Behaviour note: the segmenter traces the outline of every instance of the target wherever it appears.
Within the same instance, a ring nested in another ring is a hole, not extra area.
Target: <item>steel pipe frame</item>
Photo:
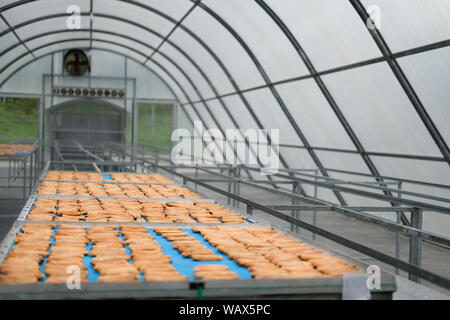
[[[291,114],[275,87],[272,85],[267,73],[255,55],[247,44],[231,26],[210,8],[201,2],[198,6],[210,15],[228,31],[235,39],[249,56],[267,85],[275,99],[285,115],[287,119],[296,133],[299,139],[307,149],[310,156],[323,175],[328,177],[328,174],[324,168],[320,160],[312,149],[308,141]],[[333,191],[336,197],[341,204],[345,205],[346,202],[339,192]]]
[[[0,161],[8,161],[8,177],[0,177],[0,180],[4,179],[8,179],[8,185],[4,186],[0,186],[0,190],[4,187],[7,189],[22,189],[22,198],[0,198],[2,200],[26,200],[26,198],[31,192],[33,188],[38,181],[39,163],[39,154],[41,146],[41,142],[39,138],[33,141],[34,146],[27,154],[19,156],[1,156]],[[10,182],[16,180],[23,180],[23,184],[20,186],[11,186]],[[11,171],[11,160],[13,165],[13,169]],[[19,165],[16,171],[16,162]],[[19,174],[22,170],[23,174]],[[27,177],[27,171],[29,172]]]
[[[193,65],[200,73],[204,79],[209,85],[216,96],[218,92],[204,72],[195,62],[192,58],[188,55],[178,46],[170,40],[166,39],[167,43],[170,44],[193,64]],[[136,26],[161,38],[163,38],[163,36],[157,32],[147,27],[126,19],[109,15],[101,14],[96,14],[96,16],[121,21]],[[213,57],[227,75],[228,79],[233,83],[235,83],[231,75],[217,57],[207,45],[198,38],[195,39],[200,42],[200,43]],[[52,15],[30,20],[22,23],[14,27],[16,28],[50,18],[66,16],[64,13],[59,15]],[[84,31],[102,32],[124,37],[128,39],[139,43],[150,48],[155,49],[144,43],[136,39],[115,33],[103,30],[94,30],[90,29],[84,29]],[[219,101],[237,129],[238,126],[236,121],[222,99],[219,97]],[[28,41],[50,34],[69,31],[65,30],[62,31],[58,30],[57,31],[45,33],[32,37],[25,41]],[[285,167],[289,167],[281,155],[280,156],[280,160]],[[17,71],[14,71],[11,75],[6,78],[0,85],[1,86]],[[260,163],[259,157],[249,145],[247,141],[250,150],[255,154],[258,161]],[[252,113],[252,117],[254,117],[255,122],[259,123],[259,120],[256,119],[256,115]],[[250,108],[249,104],[243,100],[248,109]],[[194,35],[190,30],[188,33],[192,36]],[[215,120],[214,114],[209,115]],[[165,18],[172,22],[172,20],[165,16]],[[237,86],[235,86],[235,90],[239,90]],[[258,125],[262,130],[263,126]],[[89,15],[83,13],[80,15]],[[0,37],[3,35],[1,32]]]
[[[431,48],[441,47],[440,46],[440,45],[432,45],[432,47],[424,49],[425,50],[431,50]],[[91,2],[91,13],[92,11],[92,0]],[[179,20],[177,23],[177,27],[180,23],[180,22]],[[197,5],[197,3],[195,3],[193,7],[191,9]],[[410,55],[411,53],[411,49],[409,53]],[[154,12],[155,12],[155,10],[151,10]],[[444,44],[446,43],[442,44],[441,45],[446,45]],[[190,12],[193,10],[188,11]],[[183,20],[185,17],[184,15]],[[125,1],[128,2],[130,1]]]
[[[381,34],[377,28],[369,28],[367,22],[369,21],[373,22],[371,18],[366,11],[364,7],[359,0],[349,0],[351,4],[358,14],[378,47],[382,53],[385,61],[387,62],[398,81],[426,128],[449,165],[450,165],[450,150],[441,134],[428,114],[424,106],[398,63],[394,57],[392,57],[392,52]]]
[[[411,195],[411,196],[423,198],[442,202],[446,202],[450,203],[450,199],[439,197],[421,193],[395,189],[384,186],[385,182],[377,182],[383,185],[379,186],[362,182],[346,181],[341,179],[324,177],[305,173],[297,172],[291,172],[295,175],[299,175],[307,177],[320,179],[327,180],[325,183],[334,184],[341,184],[354,185],[363,187],[367,188],[376,189],[384,191],[388,191],[392,196],[392,192],[399,194]],[[388,184],[390,183],[385,183]]]
[[[278,194],[290,198],[313,204],[319,207],[332,207],[334,211],[357,219],[375,224],[390,229],[390,230],[402,232],[409,235],[414,235],[426,240],[444,245],[450,247],[450,239],[426,231],[420,230],[407,226],[379,218],[379,217],[349,209],[344,206],[340,206],[324,201],[304,196],[294,193],[264,186],[249,181],[218,173],[211,170],[198,167],[198,169],[204,172],[218,176],[222,178],[241,183],[253,187]],[[164,166],[160,165],[142,158],[140,160],[167,171],[173,172],[174,166]],[[200,182],[200,179],[189,178],[195,183]],[[396,208],[389,208],[389,211],[383,207],[383,211],[390,212]],[[363,207],[363,209],[370,208],[376,211],[378,207]],[[401,208],[400,211],[410,210],[410,208]],[[177,169],[186,168],[183,166],[175,166]],[[121,150],[118,152],[123,152],[127,156],[131,155]],[[195,166],[186,166],[187,168],[191,168]],[[176,174],[184,177],[186,175]],[[401,200],[407,200],[405,199],[398,198]],[[448,209],[449,213],[450,215],[450,209]],[[291,206],[288,207],[292,210]]]
[[[450,39],[441,41],[398,52],[392,54],[392,58],[400,58],[425,52],[438,49],[444,48],[450,46]],[[353,69],[364,66],[375,64],[384,61],[384,57],[380,57],[349,64],[339,67],[318,71],[317,74],[318,76],[322,76],[339,72]],[[278,85],[304,80],[311,79],[315,76],[311,75],[305,75],[272,82],[272,85],[276,86]],[[258,86],[252,87],[239,91],[240,93],[245,93],[261,89],[267,88],[269,85],[262,85]],[[215,97],[205,99],[205,101],[213,100],[219,97],[223,98],[226,97],[232,96],[239,92],[231,92]],[[195,104],[201,101],[194,101]]]
[[[219,66],[225,74],[228,79],[235,90],[238,91],[240,90],[236,82],[231,75],[231,74],[222,62],[206,43],[187,27],[181,24],[178,26],[187,33],[194,39],[206,50]],[[156,9],[150,6],[140,3],[133,1],[124,0],[120,0],[120,1],[131,4],[149,11],[154,13],[164,18],[173,23],[177,22],[176,20]],[[265,129],[261,122],[257,116],[254,112],[244,95],[239,94],[240,99],[244,104],[249,112],[251,116],[256,123],[260,129]],[[290,168],[287,163],[280,154],[280,161],[286,168]],[[270,137],[267,137],[270,144],[271,142]],[[202,6],[200,2],[198,2],[198,6]],[[228,107],[224,109],[227,111]]]
[[[259,5],[263,8],[281,29],[297,51],[330,105],[363,159],[371,172],[375,176],[377,181],[383,181],[379,178],[380,173],[369,157],[350,125],[346,120],[330,93],[321,79],[317,74],[315,69],[308,57],[295,38],[289,30],[273,11],[262,0],[256,0]],[[247,53],[257,68],[280,106],[299,137],[310,154],[316,164],[321,171],[322,175],[328,177],[327,173],[321,165],[320,161],[317,157],[290,113],[277,91],[272,84],[268,76],[252,51],[245,42],[233,28],[229,25],[217,14],[202,2],[199,7],[203,9],[220,23],[224,27],[230,32],[235,39],[243,48]],[[333,190],[340,203],[346,205],[345,201],[337,191]],[[400,213],[402,222],[406,225],[410,225],[407,218],[401,211]],[[392,196],[391,191],[383,190],[386,196]],[[444,152],[444,158],[449,159]],[[391,203],[392,206],[396,206],[396,203]],[[422,110],[426,113],[425,109]]]
[[[293,178],[290,176],[286,176],[279,174],[275,174],[275,176],[285,178],[289,178],[293,180],[307,184],[316,185],[319,187],[330,189],[335,189],[345,193],[349,193],[370,198],[396,203],[400,203],[409,206],[421,208],[425,211],[430,211],[448,214],[450,214],[450,208],[422,202],[391,196],[376,193],[372,192],[345,187],[338,185],[325,183],[317,181],[300,178]],[[251,170],[257,170],[252,168],[248,168]]]
[[[442,162],[446,162],[445,158],[441,157],[411,154],[403,154],[384,152],[380,152],[366,151],[366,154],[370,156],[391,157],[396,158],[409,159],[429,161]],[[340,152],[339,153],[359,154],[359,152],[355,150],[338,148],[332,148],[312,146],[310,147],[314,150],[321,151]],[[284,144],[280,143],[279,148],[305,149],[307,148],[305,146],[288,144]],[[270,144],[263,142],[258,143],[265,146]],[[241,143],[246,141],[235,141]],[[222,139],[216,138],[217,141]],[[205,101],[209,101],[207,98]]]
[[[318,185],[314,183],[319,179],[331,180],[326,182],[319,182],[323,185],[328,185],[327,188],[333,188],[333,185],[348,184],[359,186],[366,188],[370,188],[382,190],[387,190],[396,193],[400,195],[404,194],[442,202],[450,202],[450,199],[433,196],[426,194],[404,190],[393,189],[386,187],[381,187],[371,184],[341,180],[336,178],[329,178],[321,176],[302,173],[299,172],[294,169],[289,169],[293,175],[301,175],[315,179],[315,181],[307,180],[309,184]],[[289,176],[278,174],[274,175],[286,179],[281,181],[274,181],[271,183],[282,184],[292,184],[299,181],[291,176]],[[261,183],[268,183],[268,181],[252,179],[248,181],[256,184]],[[380,195],[372,192],[370,197],[374,197],[378,200]],[[185,168],[203,168],[205,167],[191,166],[182,166]],[[260,170],[258,168],[247,166],[248,170]],[[180,166],[172,165],[174,166],[164,166],[167,168],[176,168]],[[419,202],[413,204],[422,208],[422,209],[426,209],[425,207],[421,207]],[[221,182],[226,182],[233,178],[226,178]],[[388,201],[394,200],[393,198],[383,199],[381,200]],[[406,200],[399,197],[394,199],[402,201]],[[443,210],[446,209],[450,210],[449,208],[439,207]],[[350,189],[358,192],[361,190],[354,189]],[[380,184],[384,184],[384,182],[377,182]],[[385,184],[391,184],[393,183],[387,182]],[[394,183],[398,185],[398,181]],[[168,158],[167,161],[171,162]],[[240,181],[244,181],[242,178]],[[220,182],[219,180],[214,182]]]
[[[109,43],[110,44],[119,46],[134,52],[145,57],[147,57],[140,52],[130,47],[113,41],[98,39],[92,39],[93,41]],[[178,85],[180,89],[189,101],[191,100],[185,91],[175,78],[161,65],[156,61],[152,60],[153,64],[154,63],[170,76],[170,78]],[[65,42],[76,41],[84,41],[89,40],[86,38],[74,38],[76,39],[62,40],[57,41],[50,43],[48,43],[40,47],[44,47],[59,43]],[[178,68],[187,79],[191,82],[191,81],[187,76],[171,59],[164,55],[166,59],[167,59]],[[206,123],[202,119],[200,115],[192,103],[193,109],[201,120],[205,125],[207,127]],[[20,59],[20,56],[14,60]],[[186,112],[183,106],[183,110],[186,114]],[[34,49],[41,49],[39,47]],[[153,73],[157,73],[154,70]],[[152,69],[146,67],[150,70]],[[172,91],[173,95],[175,93]],[[178,102],[180,100],[177,98]],[[218,145],[219,149],[220,151],[220,147]],[[234,153],[236,151],[233,149]],[[38,57],[40,58],[44,56]],[[195,87],[196,86],[192,84]]]
[[[380,181],[380,173],[370,158],[367,154],[365,149],[337,104],[335,100],[326,86],[321,77],[317,75],[317,71],[310,59],[295,37],[284,23],[272,9],[262,0],[255,0],[258,5],[269,15],[288,39],[296,51],[316,83],[325,98],[341,124],[371,173],[374,175],[376,180]],[[387,191],[383,190],[388,195],[392,195]]]
[[[407,179],[395,177],[385,176],[381,176],[383,179],[406,183],[426,186],[431,187],[446,189],[450,189],[450,185],[445,185],[441,184],[431,183],[423,181]],[[327,168],[328,171],[333,172],[341,173],[350,175],[354,175],[368,177],[374,177],[370,174],[353,171],[343,170],[331,168]],[[293,171],[294,172],[301,170],[305,170],[303,169],[280,169],[280,171],[289,170]]]
[[[239,196],[203,182],[198,181],[198,179],[192,178],[146,160],[142,160],[148,163],[153,167],[157,167],[182,178],[186,182],[190,181],[198,185],[247,205],[247,212],[253,212],[254,209],[262,211],[280,219],[305,229],[330,240],[367,255],[393,266],[408,272],[411,277],[419,277],[445,288],[450,289],[450,280],[421,268],[413,264],[408,263],[348,239],[290,216],[269,208],[266,206]],[[393,225],[397,225],[397,228],[401,228],[412,237],[417,238],[433,236],[429,233],[413,228],[391,223]],[[450,244],[450,239],[445,239],[438,237],[437,241],[444,241],[444,243]],[[344,208],[335,207],[336,209],[346,211],[351,211]]]
[[[298,194],[287,191],[277,190],[256,184],[252,182],[244,180],[239,180],[239,183],[246,184],[246,185],[270,192],[276,193],[289,198],[296,199],[308,203],[316,204],[312,206],[300,206],[294,205],[278,206],[282,209],[290,210],[303,209],[314,211],[316,207],[319,211],[323,211],[324,208],[332,208],[332,211],[363,221],[387,228],[389,230],[417,236],[422,239],[435,243],[449,247],[450,245],[450,239],[445,237],[421,230],[419,230],[400,224],[400,222],[394,223],[388,220],[383,219],[373,215],[356,211],[383,212],[393,212],[397,208],[398,208],[398,212],[407,212],[412,210],[412,208],[402,207],[363,207],[339,206],[325,201],[297,195]],[[211,170],[207,170],[200,168],[198,169],[211,174],[229,178],[230,179],[238,180],[233,177],[217,173]]]

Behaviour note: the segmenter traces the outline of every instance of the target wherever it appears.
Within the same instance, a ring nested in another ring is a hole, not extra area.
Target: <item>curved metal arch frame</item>
[[[18,5],[27,3],[33,1],[27,0],[25,1],[19,1],[15,3],[9,5],[2,8],[0,9],[4,10],[9,9],[13,7]],[[425,110],[422,105],[422,112],[419,113],[423,122],[424,122],[428,129],[429,129],[429,126],[425,121],[427,118],[426,116],[424,121],[423,114],[424,115],[427,116],[426,110]],[[159,14],[170,21],[175,23],[172,18],[164,14],[162,14],[157,10],[152,8],[151,12],[152,11]],[[140,6],[141,7],[145,7],[148,11],[149,9],[149,7],[133,1],[121,1],[128,3]],[[437,133],[438,139],[439,137],[441,138],[439,131],[434,127],[436,129],[434,136],[432,133],[432,135],[436,142],[436,138],[435,136]],[[404,75],[403,73],[403,75],[404,79],[412,90],[413,93],[414,91]],[[359,1],[355,1],[349,0],[353,3],[351,4],[357,3],[364,9],[361,5]],[[359,11],[355,8],[363,19],[363,13]],[[441,150],[442,152],[442,148],[437,141],[438,146]],[[269,88],[273,88],[270,85],[271,83],[269,79]],[[364,158],[364,157],[363,153],[359,152],[362,157]],[[377,41],[377,38],[374,37],[374,40],[379,44]],[[443,142],[445,147],[445,141],[442,139],[441,142]],[[200,3],[200,7],[204,7],[204,5]],[[367,13],[363,10],[365,15],[367,15]],[[446,154],[443,153],[447,160]],[[388,59],[385,55],[385,59],[388,60]],[[180,27],[184,29],[182,25]],[[432,120],[428,117],[429,120],[431,121]],[[389,50],[389,48],[385,47]],[[394,72],[395,74],[395,70],[393,70]],[[448,152],[448,148],[447,146],[447,150]],[[190,0],[193,1],[194,3],[194,0]],[[431,124],[433,125],[432,121]],[[381,34],[378,35],[381,36]],[[417,106],[415,105],[414,105],[415,107]],[[420,104],[420,99],[419,102]]]
[[[194,128],[194,123],[188,112],[185,109],[184,105],[182,105],[178,96],[174,90],[162,76],[152,68],[147,65],[142,65],[139,61],[132,57],[115,50],[92,46],[88,49],[99,51],[102,51],[112,53],[132,60],[139,64],[140,64],[150,72],[156,76],[161,81],[162,81],[172,94],[175,100]],[[61,52],[63,50],[55,50],[40,56],[34,59],[19,67],[16,72],[24,68],[28,65],[46,56],[51,55],[55,53]],[[164,67],[160,65],[156,62],[157,66],[171,78],[174,82],[184,94],[186,94],[182,87],[179,83]]]
[[[198,7],[204,10],[210,15],[228,31],[241,46],[248,55],[256,67],[284,114],[296,133],[298,137],[305,147],[314,162],[324,177],[329,177],[328,173],[313,149],[312,148],[309,142],[296,122],[290,112],[280,95],[270,80],[265,70],[251,49],[247,44],[240,36],[227,22],[211,9],[203,3],[199,3]],[[347,203],[341,194],[333,189],[333,192],[341,205],[346,205]]]
[[[197,41],[208,52],[219,65],[222,69],[236,91],[241,91],[229,72],[224,65],[213,51],[194,33],[190,29],[183,25],[179,25],[180,29],[181,28]],[[137,3],[133,1],[119,1],[132,4],[145,9],[159,15],[175,24],[178,22],[176,20],[156,9],[141,3]],[[264,127],[259,120],[248,102],[242,94],[239,94],[240,97],[253,119],[257,124],[260,129],[263,129]],[[138,26],[156,35],[152,30],[148,28],[129,21],[125,19],[121,18],[113,17],[119,20]],[[280,152],[280,161],[285,168],[289,168],[289,166],[284,158]],[[95,14],[96,16],[103,17],[112,17],[112,16],[101,14]],[[33,19],[33,23],[34,22],[46,19],[45,17],[41,17],[37,19]],[[60,17],[69,16],[66,14],[62,14],[60,15],[50,15],[53,17],[59,16]],[[21,27],[27,24],[26,22],[19,24],[20,28]],[[304,194],[304,190],[300,186],[300,192]],[[271,143],[270,137],[268,137],[268,142]],[[80,15],[88,15],[86,12]],[[172,44],[174,43],[168,40],[167,42]],[[29,1],[24,1],[23,3],[31,2]],[[187,102],[192,105],[192,101]],[[203,105],[205,103],[202,101]],[[211,117],[214,119],[214,116]],[[17,28],[18,26],[14,27]]]
[[[76,41],[93,41],[102,42],[118,46],[131,51],[141,56],[146,57],[143,53],[131,47],[112,41],[101,39],[91,38],[74,38],[65,40],[61,40],[48,43],[38,47],[34,48],[34,50],[38,50],[49,46],[61,43]],[[163,71],[167,73],[170,77],[177,85],[183,93],[188,101],[191,102],[191,100],[189,96],[179,83],[161,64],[151,58],[152,62],[158,65]],[[164,54],[160,54],[178,69],[191,84],[201,98],[201,96],[195,86],[183,70],[172,60]],[[206,123],[203,119],[193,103],[190,103],[197,116],[202,122],[208,130],[208,127]],[[13,63],[19,60],[30,53],[26,52],[13,60]],[[223,153],[217,141],[214,141],[219,150]],[[238,158],[239,158],[234,148],[231,148]],[[146,66],[146,65],[139,62],[140,65]],[[185,109],[183,107],[183,112],[187,113]],[[180,102],[179,98],[176,99]],[[248,172],[249,176],[252,175]],[[4,70],[2,69],[0,73]],[[205,106],[207,109],[209,107]],[[218,123],[216,124],[220,127]],[[31,60],[30,62],[35,61]],[[7,68],[8,66],[4,67]]]
[[[264,0],[254,0],[269,16],[277,25],[287,38],[312,76],[318,87],[339,121],[361,157],[368,168],[377,181],[384,181],[380,178],[380,174],[378,170],[363,146],[356,134],[340,109],[337,103],[320,76],[318,75],[317,71],[312,62],[296,38],[282,20]],[[408,220],[403,212],[399,212],[403,223],[409,226],[409,222]],[[383,189],[383,193],[387,195],[392,196],[391,192]],[[396,206],[395,202],[390,205]]]
[[[206,43],[187,27],[182,24],[178,24],[178,21],[174,19],[166,14],[150,6],[137,2],[130,0],[118,0],[118,1],[134,5],[141,8],[154,13],[164,18],[173,23],[183,30],[198,42],[213,58],[219,65],[223,71],[226,75],[236,92],[240,92],[240,90],[230,73],[222,62]],[[239,93],[239,96],[242,101],[251,115],[253,119],[257,124],[260,129],[264,129],[264,127],[254,112],[247,100],[243,94]],[[289,168],[289,166],[280,152],[280,160],[284,167]],[[202,5],[201,1],[193,0],[197,7]],[[267,137],[268,142],[271,143],[270,137]],[[303,190],[301,187],[300,190],[303,194]]]
[[[387,62],[392,72],[398,81],[426,128],[449,165],[450,167],[450,150],[448,146],[426,110],[426,109],[395,58],[381,33],[377,28],[368,28],[367,21],[372,21],[371,18],[359,0],[349,0],[349,1],[359,16],[378,47],[382,53],[385,61]]]
[[[212,57],[223,71],[235,90],[241,91],[230,73],[214,52],[199,38],[190,30],[183,26],[183,30],[185,28],[187,33],[200,43],[200,44]],[[116,20],[133,25],[157,36],[163,38],[163,36],[155,31],[147,27],[126,19],[119,17],[103,14],[95,14],[95,16]],[[67,14],[53,14],[55,15],[44,16],[26,21],[14,26],[15,29],[30,24],[44,20],[61,17],[67,17]],[[239,94],[241,99],[252,117],[260,129],[264,128],[260,121],[243,95]],[[198,66],[191,57],[184,52],[180,47],[173,42],[167,39],[166,42],[170,44],[191,62],[194,66]],[[238,125],[236,121],[231,115],[228,108],[223,107],[237,129]],[[221,97],[216,93],[215,90],[211,87],[222,106],[226,105]],[[281,153],[280,156],[280,161],[284,167],[289,168]],[[0,33],[0,37],[7,33],[8,30],[3,31],[5,32]],[[88,13],[81,13],[82,16],[88,16]],[[204,75],[205,82],[210,83],[209,82]],[[301,187],[300,191],[304,194],[304,190]],[[261,160],[257,157],[259,164]],[[199,73],[204,74],[204,71]],[[191,105],[191,102],[187,103]],[[270,143],[270,138],[268,140]]]
[[[102,33],[112,35],[119,37],[124,38],[128,40],[137,42],[141,45],[153,50],[154,48],[138,39],[129,36],[106,30],[96,29],[77,29],[76,32],[87,32]],[[203,77],[210,87],[213,92],[218,96],[218,92],[217,90],[201,68],[197,65],[195,61],[180,48],[176,46],[174,46],[177,50],[191,62],[197,70]],[[43,37],[50,35],[64,33],[68,33],[73,32],[70,30],[56,30],[48,32],[42,33],[23,40],[24,43]],[[238,128],[238,124],[232,115],[229,111],[222,99],[220,99],[221,105],[224,109],[237,129]],[[259,164],[261,165],[261,162],[256,152],[250,145],[247,138],[245,138],[245,142],[250,151],[254,154],[257,159]],[[6,49],[2,52],[0,52],[0,57],[7,52],[21,45],[22,44],[18,42]],[[208,107],[208,111],[213,119],[215,119],[212,114],[212,113]],[[7,81],[7,79],[1,83],[0,82],[0,86]],[[220,126],[216,121],[216,125],[220,127]],[[91,40],[95,41],[94,39],[90,38]],[[252,173],[248,172],[250,175]]]

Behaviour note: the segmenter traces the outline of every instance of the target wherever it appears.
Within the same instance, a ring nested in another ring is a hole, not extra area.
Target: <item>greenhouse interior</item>
[[[75,0],[0,0],[0,299],[197,299],[446,300],[450,298],[450,0]]]

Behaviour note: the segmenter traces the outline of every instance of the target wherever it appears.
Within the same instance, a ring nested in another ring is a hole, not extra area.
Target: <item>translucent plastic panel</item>
[[[214,94],[204,77],[202,75],[189,60],[172,46],[168,45],[160,49],[160,52],[164,53],[173,60],[181,67],[182,67],[196,85],[198,89],[201,93],[203,97],[209,97],[214,96]],[[203,71],[204,67],[199,66]]]
[[[256,146],[252,146],[249,150],[249,154],[247,158],[245,147],[245,139],[242,133],[241,128],[236,128],[233,122],[226,112],[221,103],[217,100],[207,101],[212,112],[221,125],[223,130],[227,133],[227,130],[232,130],[233,134],[235,133],[237,137],[235,138],[238,148],[234,148],[237,150],[240,159],[247,159],[249,160],[254,159],[254,156],[257,151]],[[234,114],[233,117],[236,121],[241,116],[238,114]],[[254,161],[252,164],[256,164]],[[249,161],[245,163],[250,163]]]
[[[398,60],[409,81],[413,86],[415,90],[425,107],[428,113],[437,127],[447,144],[450,144],[450,109],[449,105],[450,97],[450,48],[444,48],[402,58]]]
[[[314,162],[306,149],[297,149],[281,147],[280,151],[284,158],[285,158],[289,168],[296,169],[313,169],[318,168]]]
[[[8,26],[6,24],[3,20],[0,20],[0,32],[2,32],[6,30],[7,28],[8,30]]]
[[[93,32],[92,35],[93,39],[100,39],[102,40],[115,42],[132,49],[137,51],[142,54],[148,57],[153,50],[147,46],[144,45],[138,42],[121,37],[104,33],[97,32]]]
[[[235,145],[226,140],[226,129],[221,121],[216,116],[213,112],[214,118],[217,120],[215,121],[206,109],[205,105],[198,103],[194,105],[197,111],[200,115],[204,122],[204,130],[209,129],[217,129],[224,135],[224,139],[218,141],[220,144],[220,149],[226,153],[229,158],[225,159],[231,164],[238,163],[244,163],[246,158],[245,151],[237,153],[237,159],[234,158],[234,151]],[[250,154],[248,158],[248,163],[256,164],[254,154]],[[243,140],[242,135],[237,139]]]
[[[354,149],[354,146],[334,112],[317,85],[314,80],[309,79],[276,86],[277,91],[279,92],[297,123],[312,146],[340,148]]]
[[[168,41],[162,47],[163,51],[166,46],[170,45],[169,40],[180,47],[199,65],[200,65],[207,75],[212,81],[214,85],[220,94],[230,93],[235,91],[226,75],[217,62],[213,59],[212,55],[208,53],[206,49],[185,32],[178,28],[171,36]]]
[[[257,86],[264,83],[256,67],[245,51],[227,30],[203,9],[197,8],[184,20],[183,24],[189,28],[211,47],[227,67],[238,84],[241,89]]]
[[[130,57],[142,63],[145,61],[145,56],[142,55],[123,47],[122,46],[104,42],[102,41],[92,41],[92,44],[93,48],[99,49],[110,50]]]
[[[34,94],[42,94],[42,74],[48,73],[51,67],[51,60],[50,56],[46,56],[37,60],[33,63],[30,64],[19,71],[13,76],[0,88],[0,92],[16,92]],[[0,82],[3,77],[3,73],[1,78],[0,76]]]
[[[232,96],[224,97],[223,100],[226,105],[228,109],[235,119],[238,125],[238,128],[244,131],[244,135],[247,129],[259,129],[260,127],[258,126],[256,121],[246,107],[241,98],[237,94]],[[257,109],[255,111],[257,118],[260,118],[260,113]],[[283,142],[280,138],[280,142],[283,143]],[[281,161],[279,165],[282,165]]]
[[[196,138],[194,143],[194,140],[190,140],[192,141],[192,149],[194,152],[194,156],[200,158],[202,157],[203,149],[204,151],[204,146],[201,139],[199,139],[198,135],[201,134],[197,131],[195,131],[195,135],[191,137]],[[194,111],[192,107],[189,105],[184,106],[184,107],[187,113],[194,122],[196,121],[200,121],[200,119]],[[206,127],[204,125],[203,130],[206,130]]]
[[[10,50],[3,55],[0,60],[0,73],[2,73],[3,69],[4,68],[10,63],[17,58],[27,53],[27,49],[22,45],[19,46],[14,48],[15,49]]]
[[[207,126],[210,129],[219,129],[219,131],[223,133],[225,141],[226,139],[226,130],[227,128],[223,126],[221,119],[217,118],[217,115],[213,113],[214,116],[216,120],[216,122],[208,112],[203,104],[198,103],[194,106],[200,114],[202,118],[206,123],[205,130]],[[231,156],[226,160],[234,163],[234,152],[235,144],[221,140],[221,146],[225,145],[225,149],[221,147],[221,150],[226,150],[228,156]],[[244,163],[246,158],[245,151],[237,153],[239,163]],[[246,163],[251,163],[256,164],[256,161],[254,161],[254,154],[250,154],[248,160],[250,160]],[[244,140],[240,134],[238,140]],[[208,107],[210,107],[209,104],[208,102]]]
[[[419,117],[386,62],[376,64],[332,74],[322,77],[344,115],[365,148],[370,151],[383,151],[397,153],[404,153],[436,155],[440,153]]]
[[[175,95],[175,99],[180,102],[184,97],[184,96],[178,85],[168,76],[168,74],[152,61],[148,61],[145,65],[147,67],[151,70],[157,74],[164,80],[168,87],[172,90]]]
[[[307,74],[308,71],[294,48],[285,35],[277,25],[257,3],[253,1],[231,0],[224,1],[220,0],[207,0],[203,2],[211,8],[233,27],[249,46],[265,69],[272,81],[276,81]]]
[[[30,50],[34,50],[37,48],[51,44],[55,44],[59,42],[63,44],[73,40],[84,39],[89,40],[89,33],[84,31],[69,31],[71,32],[57,33],[48,35],[29,41],[26,43]]]
[[[137,98],[146,99],[154,98],[161,99],[175,99],[169,89],[162,81],[157,75],[141,65],[132,60],[128,59],[127,68],[128,77],[136,78],[136,94]]]
[[[161,38],[150,32],[137,26],[128,23],[113,19],[100,17],[96,16],[93,21],[93,29],[98,30],[111,32],[126,36],[142,41],[151,46],[156,47],[161,40]]]
[[[293,1],[291,0],[267,0],[267,2],[280,17],[294,35],[308,55],[316,69],[321,70],[327,69],[381,56],[381,54],[366,29],[366,27],[358,15],[351,5],[349,1],[345,0],[322,1],[312,0]]]
[[[241,98],[237,94],[232,96],[227,96],[222,99],[226,105],[229,110],[236,120],[240,129],[247,129],[252,128],[257,129],[259,128],[256,122],[246,107]]]
[[[177,107],[176,112],[177,116],[176,125],[177,128],[181,128],[186,129],[190,132],[192,133],[193,131],[193,127],[187,115],[181,107]]]
[[[158,53],[152,58],[152,59],[159,63],[177,80],[187,93],[188,97],[191,101],[195,101],[200,100],[200,98],[191,83],[189,82],[187,77],[171,62],[162,56]],[[181,100],[184,101],[186,100]]]
[[[61,17],[57,18],[53,18],[40,21],[28,24],[16,29],[17,34],[21,39],[25,41],[29,38],[41,35],[48,32],[55,31],[80,32],[79,30],[73,30],[67,29],[66,24],[67,17]],[[82,16],[81,19],[81,29],[89,29],[89,21],[88,17]]]
[[[236,127],[229,116],[226,112],[223,106],[219,101],[220,100],[211,100],[213,101],[208,101],[208,104],[212,113],[213,113],[220,123],[224,129],[224,130],[229,129],[235,129]],[[236,120],[236,116],[237,115],[233,116],[234,120]],[[224,103],[226,108],[228,106]]]
[[[69,0],[46,0],[45,2],[41,1],[35,1],[29,2],[13,8],[2,13],[9,23],[13,26],[22,22],[44,16],[56,14],[67,14],[67,10],[69,6],[74,5],[78,6],[81,10],[82,13],[87,13],[90,9],[90,0],[81,0],[76,2]],[[61,28],[65,28],[65,25],[61,27]]]
[[[417,180],[448,185],[450,178],[450,170],[448,166],[445,162],[440,163],[416,160],[373,157],[373,161],[380,171],[382,175],[407,178]],[[450,219],[449,215],[426,212],[423,219],[423,225],[425,229],[439,233],[448,236],[450,235]],[[411,184],[403,184],[403,189],[414,191],[445,198],[450,198],[450,191],[447,189],[440,189],[421,186],[415,186]],[[434,203],[448,207],[448,203],[436,202]],[[431,200],[421,200],[425,202],[431,202]],[[404,195],[405,198],[412,198],[409,196]],[[418,200],[418,198],[413,199]]]
[[[146,26],[151,29],[163,34],[167,34],[172,28],[174,24],[168,20],[157,14],[150,11],[134,5],[120,1],[114,1],[113,6],[110,0],[96,0],[94,3],[94,14],[97,13],[105,14],[127,19]]]
[[[94,50],[91,53],[91,75],[94,76],[118,77],[125,78],[125,57],[117,54]],[[122,79],[121,83],[121,87],[124,88],[124,82]]]
[[[16,71],[17,71],[23,66],[27,63],[33,60],[33,57],[30,55],[26,55],[20,59],[13,64],[9,66],[1,73],[0,74],[0,84],[1,84],[11,75]],[[2,89],[3,91],[3,87],[1,87]]]
[[[75,48],[83,49],[84,48],[88,48],[89,46],[89,41],[72,41],[70,42],[66,42],[52,45],[44,47],[44,48],[36,50],[33,51],[36,56],[39,56],[53,52],[65,50]]]
[[[278,103],[273,96],[269,89],[259,89],[261,90],[252,91],[244,94],[253,110],[257,114],[261,120],[265,129],[279,129],[280,143],[302,145],[301,141]]]
[[[162,1],[158,0],[139,0],[135,1],[142,4],[146,6],[154,8],[168,15],[177,20],[181,19],[184,14],[189,10],[192,5],[191,1],[181,0],[166,0]]]
[[[12,32],[8,32],[1,36],[0,39],[0,44],[1,42],[0,50],[0,54],[5,50],[14,45],[18,44],[19,42]],[[0,21],[1,23],[1,19]]]
[[[219,128],[216,122],[214,121],[204,105],[205,104],[199,103],[194,104],[194,106],[197,115],[197,112],[200,116],[199,120],[202,119],[204,128],[207,129],[215,128],[219,129]]]
[[[450,39],[450,1],[446,0],[435,0],[431,1],[415,0],[362,0],[366,10],[371,6],[376,5],[381,9],[381,26],[380,30],[387,43],[393,52],[400,51],[444,40]]]

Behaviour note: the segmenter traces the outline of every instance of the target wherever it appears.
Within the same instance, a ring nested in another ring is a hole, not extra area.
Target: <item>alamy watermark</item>
[[[68,290],[73,290],[75,289],[80,290],[81,288],[81,272],[79,266],[75,265],[71,265],[67,267],[66,272],[68,276],[66,280],[66,286]]]
[[[375,5],[371,5],[367,7],[367,12],[369,16],[369,17],[366,22],[367,28],[371,30],[373,30],[377,29],[377,30],[381,29],[381,15],[382,17],[381,9],[379,6]]]
[[[201,121],[194,121],[194,135],[186,129],[178,129],[174,130],[171,136],[171,140],[174,144],[171,154],[172,161],[177,164],[190,165],[197,165],[220,164],[235,165],[244,164],[250,166],[257,166],[261,168],[260,173],[264,175],[272,175],[277,173],[280,165],[279,154],[279,129],[273,129],[269,130],[263,129],[227,129],[225,135],[219,130],[215,128],[205,130]]]

